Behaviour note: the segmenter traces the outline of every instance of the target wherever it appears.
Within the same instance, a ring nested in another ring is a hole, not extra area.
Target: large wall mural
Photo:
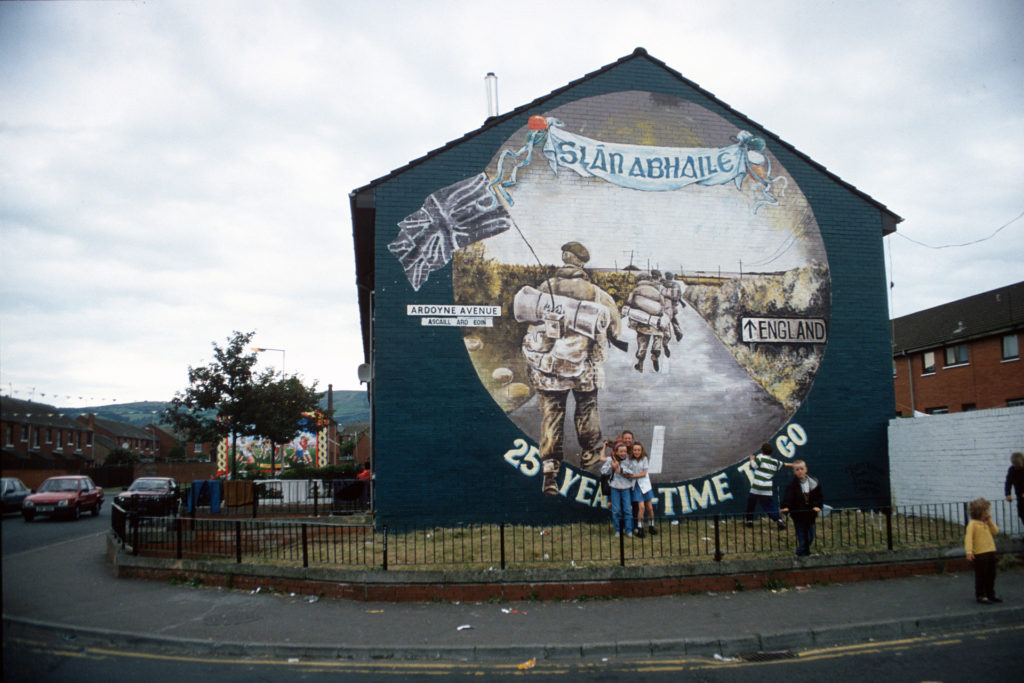
[[[593,507],[603,505],[596,474],[606,441],[629,429],[651,454],[651,472],[666,514],[677,491],[676,512],[693,508],[686,484],[706,500],[716,486],[721,497],[725,469],[745,467],[748,455],[777,434],[784,457],[809,437],[791,418],[809,392],[828,341],[831,293],[828,261],[815,216],[799,187],[762,139],[691,101],[635,90],[581,99],[525,120],[480,173],[430,194],[420,209],[403,220],[389,250],[399,259],[414,292],[450,263],[454,301],[407,305],[407,315],[422,324],[461,327],[466,353],[485,389],[524,436],[495,455],[538,482],[539,493],[568,498]]]

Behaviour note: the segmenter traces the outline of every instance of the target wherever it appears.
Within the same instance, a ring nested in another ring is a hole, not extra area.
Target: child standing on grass
[[[636,518],[637,522],[636,535],[640,538],[644,538],[644,519],[646,514],[649,527],[647,532],[653,536],[657,533],[654,525],[653,498],[653,489],[651,480],[648,473],[650,460],[642,444],[635,442],[631,445],[630,473],[634,480],[632,492],[632,500],[637,506]]]
[[[624,530],[627,536],[632,536],[633,520],[631,501],[631,493],[633,486],[633,480],[627,476],[624,470],[624,465],[627,458],[627,445],[620,441],[614,444],[611,457],[602,454],[602,465],[599,472],[603,475],[611,475],[609,500],[613,525],[616,537],[620,535],[620,530]]]
[[[996,570],[996,549],[993,537],[999,530],[992,520],[990,502],[981,497],[969,503],[968,511],[971,518],[966,528],[965,547],[967,560],[974,563],[975,577],[975,590],[977,602],[983,604],[998,603],[1003,601],[994,594],[994,585]]]
[[[792,463],[794,477],[787,486],[783,498],[783,507],[781,512],[788,513],[793,520],[797,539],[796,556],[805,557],[810,555],[810,549],[815,539],[815,526],[816,518],[823,505],[822,489],[818,480],[809,476],[806,463],[802,460],[797,460]]]

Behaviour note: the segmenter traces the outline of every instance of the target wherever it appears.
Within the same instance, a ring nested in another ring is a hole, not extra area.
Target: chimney
[[[485,85],[487,96],[487,114],[488,118],[498,115],[498,101],[497,76],[492,72],[488,72],[485,78]]]

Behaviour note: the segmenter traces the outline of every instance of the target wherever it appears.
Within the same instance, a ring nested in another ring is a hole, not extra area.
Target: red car
[[[95,485],[88,476],[58,476],[49,478],[31,495],[24,499],[21,510],[24,521],[29,522],[37,515],[60,515],[78,519],[84,510],[90,510],[95,517],[99,515],[103,500],[103,489]]]

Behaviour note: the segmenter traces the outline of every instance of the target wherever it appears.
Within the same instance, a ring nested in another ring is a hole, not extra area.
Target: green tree
[[[352,438],[344,441],[340,444],[339,457],[343,459],[352,457],[358,442],[364,432],[362,432]]]
[[[104,466],[113,466],[130,465],[141,462],[140,456],[127,448],[120,447],[116,447],[108,453],[104,461]]]
[[[237,474],[237,437],[241,435],[265,436],[277,443],[288,441],[297,434],[303,413],[313,410],[317,406],[316,383],[307,387],[295,376],[285,376],[277,371],[269,369],[257,375],[254,370],[258,358],[249,345],[255,333],[234,331],[223,348],[213,342],[214,358],[206,367],[188,367],[189,387],[182,392],[177,392],[164,413],[164,418],[193,442],[216,442],[231,436],[230,472],[233,479]]]
[[[186,455],[184,445],[179,441],[173,444],[168,450],[166,457],[167,462],[182,462],[186,461]]]
[[[304,413],[315,411],[319,400],[315,384],[306,387],[296,376],[283,376],[269,371],[257,378],[256,391],[261,399],[253,403],[250,419],[254,431],[250,433],[267,438],[274,444],[283,444],[292,441],[302,430],[300,421]],[[271,473],[275,468],[273,449],[271,451]]]

